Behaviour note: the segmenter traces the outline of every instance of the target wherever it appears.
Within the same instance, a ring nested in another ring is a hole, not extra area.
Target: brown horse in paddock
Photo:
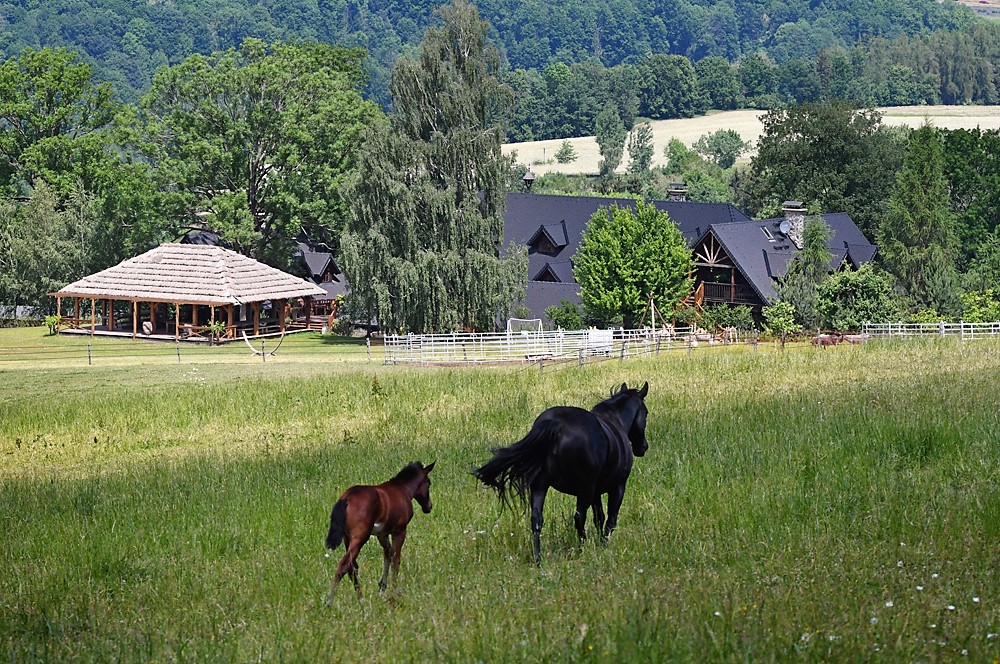
[[[345,574],[350,574],[359,600],[362,596],[358,576],[357,555],[373,533],[377,537],[383,549],[384,565],[379,587],[383,592],[386,588],[388,574],[391,566],[395,583],[400,561],[400,554],[406,535],[407,526],[414,514],[412,501],[416,500],[425,514],[433,509],[429,491],[431,482],[428,476],[436,463],[425,466],[415,461],[408,464],[393,479],[378,485],[355,485],[346,490],[340,497],[332,509],[326,547],[333,550],[343,541],[347,550],[337,567],[326,602],[331,603],[337,586]]]

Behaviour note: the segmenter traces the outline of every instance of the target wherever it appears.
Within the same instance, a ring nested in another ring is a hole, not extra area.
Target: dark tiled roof
[[[790,240],[780,232],[779,227],[782,218],[713,225],[710,230],[763,301],[769,301],[775,297],[774,280],[787,274],[788,264],[795,255],[797,250]],[[846,258],[855,269],[860,265],[871,260],[876,251],[845,212],[820,215],[833,232],[829,245],[832,256],[829,269],[838,269]],[[769,232],[773,240],[769,240],[764,228]]]
[[[576,283],[566,283],[535,281],[528,281],[525,286],[525,295],[523,303],[532,313],[532,317],[541,318],[544,322],[548,322],[545,316],[545,309],[550,306],[559,305],[563,299],[580,304],[579,287]]]
[[[513,245],[530,246],[544,230],[558,250],[553,254],[541,253],[528,249],[528,278],[533,279],[546,271],[546,263],[562,281],[573,281],[569,260],[577,251],[584,231],[592,216],[600,210],[616,206],[635,210],[637,201],[631,199],[508,193],[504,218],[504,250]],[[690,246],[712,225],[748,221],[747,216],[730,204],[665,201],[652,201],[657,209],[664,210],[678,226]],[[565,244],[557,242],[559,232],[564,233]],[[544,311],[532,308],[534,315],[541,317]]]

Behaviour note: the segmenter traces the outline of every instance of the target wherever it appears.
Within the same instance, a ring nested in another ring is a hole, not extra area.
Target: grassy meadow
[[[400,368],[368,363],[355,345],[323,344],[314,337],[300,339],[300,351],[254,362],[230,349],[193,363],[172,358],[96,363],[20,362],[0,353],[0,642],[9,661],[236,661],[860,661],[996,661],[1000,656],[1000,343],[912,342],[827,349],[727,347],[577,367]],[[494,494],[476,484],[468,471],[495,447],[518,439],[542,409],[557,404],[592,406],[617,383],[650,381],[647,457],[637,459],[615,534],[608,546],[575,540],[572,498],[551,492],[546,503],[542,567],[533,565],[527,512],[501,512]],[[373,540],[358,560],[365,598],[359,605],[347,579],[330,608],[322,603],[341,550],[327,559],[323,546],[331,505],[347,485],[384,481],[411,460],[435,461],[432,514],[415,514],[403,552],[399,586],[380,596],[381,551]],[[36,332],[0,331],[0,351],[17,336]]]

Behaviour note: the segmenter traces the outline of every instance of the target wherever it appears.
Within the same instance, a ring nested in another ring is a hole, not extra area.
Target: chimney
[[[686,201],[686,197],[688,189],[682,181],[681,183],[670,183],[668,186],[668,201],[682,202]]]
[[[781,225],[781,230],[797,249],[802,249],[803,245],[803,241],[805,217],[807,210],[801,201],[785,201],[782,205],[782,209],[785,219]]]

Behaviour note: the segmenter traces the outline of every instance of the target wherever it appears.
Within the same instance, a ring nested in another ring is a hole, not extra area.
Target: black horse
[[[635,456],[643,456],[648,448],[645,433],[647,410],[644,401],[648,391],[648,382],[638,389],[630,388],[625,383],[607,399],[597,404],[591,411],[569,406],[549,408],[536,419],[530,432],[521,440],[507,447],[491,449],[495,457],[472,472],[480,481],[496,490],[503,506],[509,504],[509,490],[513,489],[522,502],[530,495],[532,531],[536,564],[541,562],[540,538],[545,497],[549,487],[578,498],[574,521],[580,539],[586,539],[585,526],[587,509],[592,507],[595,527],[605,541],[615,528],[626,485]],[[606,525],[601,497],[608,493],[608,513]]]

